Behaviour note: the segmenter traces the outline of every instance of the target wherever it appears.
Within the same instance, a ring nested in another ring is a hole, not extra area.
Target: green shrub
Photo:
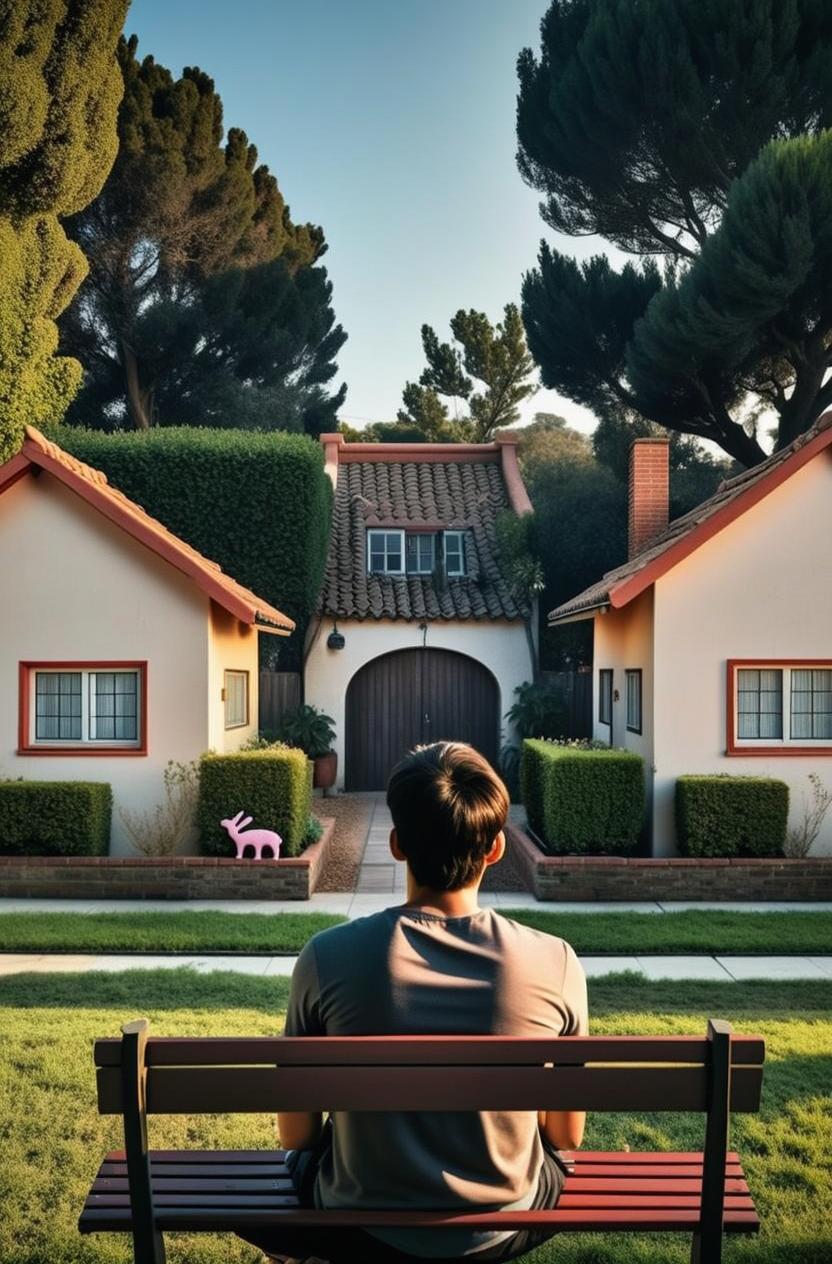
[[[200,789],[197,816],[201,849],[205,855],[235,856],[235,846],[219,821],[232,818],[242,809],[253,818],[252,829],[259,828],[275,831],[282,837],[281,856],[296,856],[301,852],[307,833],[312,797],[312,765],[303,752],[296,748],[271,748],[222,755],[207,754],[201,759]]]
[[[752,776],[710,775],[690,775],[677,778],[675,800],[678,847],[684,855],[717,857],[734,856],[768,856],[782,854],[786,836],[789,805],[789,791],[786,783],[777,779]]]
[[[331,484],[324,472],[322,447],[306,436],[282,433],[176,427],[110,434],[62,426],[55,433],[56,441],[80,459],[105,472],[111,483],[234,578],[296,621],[298,627],[289,639],[268,637],[266,648],[279,653],[281,671],[301,668],[304,629],[313,610],[322,582],[328,543],[331,507]]]
[[[615,749],[595,750],[537,740],[524,740],[521,762],[521,792],[530,826],[552,854],[625,854],[635,850],[643,825],[645,804],[643,759],[633,752]]]
[[[112,809],[112,791],[109,784],[97,782],[40,782],[19,780],[0,782],[0,855],[107,855],[109,847]]]

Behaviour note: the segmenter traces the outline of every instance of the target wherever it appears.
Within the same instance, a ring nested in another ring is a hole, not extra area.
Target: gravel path
[[[313,810],[318,817],[335,817],[335,834],[329,849],[320,882],[316,888],[317,892],[354,892],[368,830],[373,803],[372,797],[346,794],[314,799]]]

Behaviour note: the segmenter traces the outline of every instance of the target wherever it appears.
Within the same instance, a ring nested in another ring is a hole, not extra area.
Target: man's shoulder
[[[391,925],[390,908],[378,912],[346,921],[316,932],[307,943],[306,947],[315,952],[316,955],[354,951],[363,943],[376,941],[390,935]]]
[[[572,949],[567,941],[549,932],[515,920],[495,910],[494,915],[500,928],[506,947],[514,943],[520,951],[526,952],[535,950],[551,958],[552,955],[562,958],[572,953]]]

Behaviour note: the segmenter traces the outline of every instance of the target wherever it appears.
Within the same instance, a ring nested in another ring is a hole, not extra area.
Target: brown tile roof
[[[338,456],[331,542],[320,605],[321,613],[335,618],[423,620],[448,619],[476,620],[517,619],[525,616],[498,564],[495,540],[495,515],[512,506],[511,492],[506,483],[499,445],[483,445],[478,452],[467,445],[444,445],[440,452],[434,445],[360,445],[343,445]],[[436,584],[431,576],[393,577],[366,573],[366,529],[376,526],[463,529],[466,533],[466,576]]]
[[[257,625],[265,630],[286,636],[295,628],[293,621],[222,571],[218,564],[206,558],[161,524],[109,483],[105,474],[83,463],[50,441],[36,429],[29,425],[21,452],[0,468],[0,492],[34,466],[48,471],[108,518],[192,580],[213,600],[242,622]]]
[[[548,617],[550,625],[576,617],[589,616],[592,611],[608,605],[618,608],[627,604],[674,566],[753,506],[832,443],[832,412],[826,412],[811,428],[792,443],[760,464],[722,483],[714,495],[670,524],[666,530],[631,559],[603,576],[599,581],[551,612]]]

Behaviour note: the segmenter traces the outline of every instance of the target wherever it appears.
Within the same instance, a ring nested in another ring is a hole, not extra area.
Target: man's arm
[[[285,1149],[312,1149],[320,1138],[323,1127],[323,1114],[302,1112],[277,1112],[277,1131],[281,1146]]]
[[[310,940],[301,952],[293,972],[283,1036],[321,1036],[325,1034],[319,1006],[320,996],[314,947]],[[277,1114],[277,1131],[281,1147],[288,1149],[309,1149],[315,1146],[321,1135],[323,1124],[323,1114],[319,1112],[281,1112]]]
[[[572,948],[567,944],[562,987],[562,994],[571,1018],[568,1028],[563,1034],[573,1036],[584,1036],[588,1034],[588,1010],[586,980],[584,972]],[[571,1150],[579,1148],[583,1141],[586,1119],[586,1111],[550,1111],[538,1111],[539,1128],[546,1138],[555,1148]]]
[[[538,1116],[539,1129],[555,1148],[571,1150],[579,1148],[582,1143],[585,1127],[586,1111],[539,1111]]]

